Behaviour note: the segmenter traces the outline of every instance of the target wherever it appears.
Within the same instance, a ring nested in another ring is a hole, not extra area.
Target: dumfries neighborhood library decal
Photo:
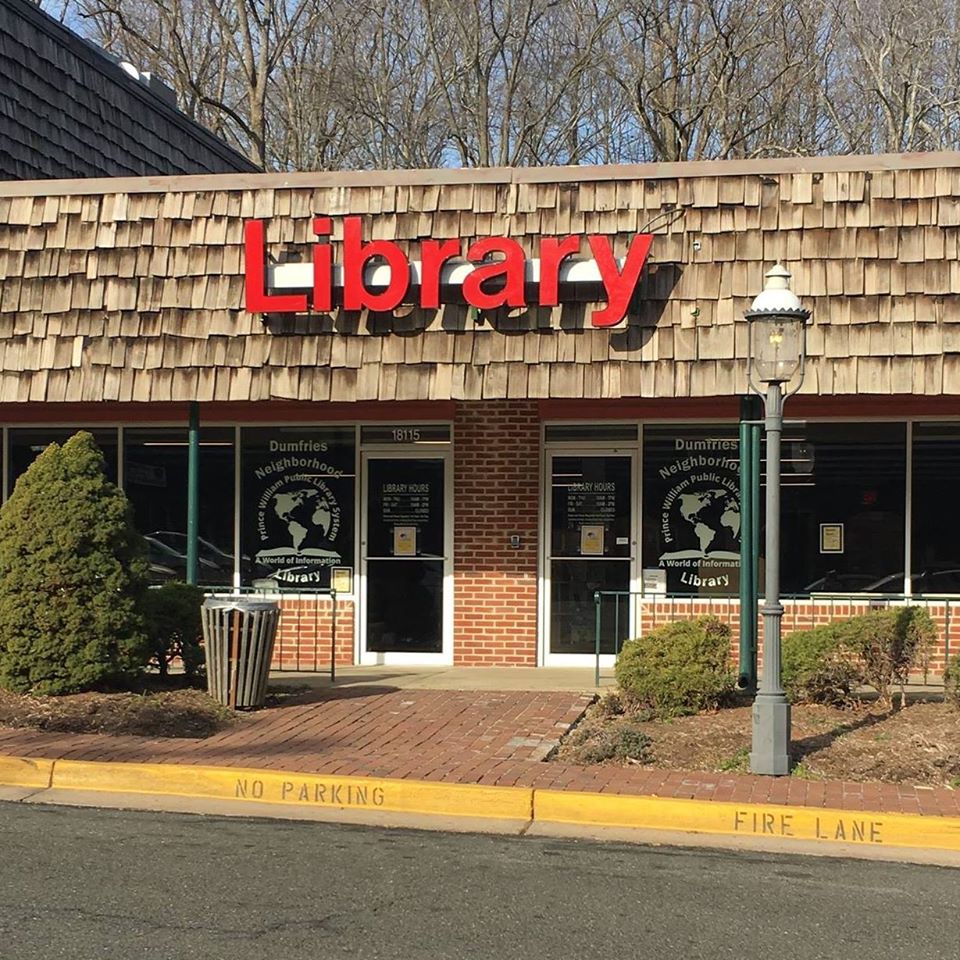
[[[741,525],[738,448],[737,439],[713,435],[678,433],[651,427],[645,433],[645,502],[657,515],[645,517],[648,528],[653,527],[655,543],[648,542],[645,567],[665,569],[668,593],[735,592],[738,588]]]
[[[258,577],[275,580],[282,585],[329,586],[331,567],[352,565],[353,450],[315,432],[301,430],[295,435],[287,431],[259,437],[260,442],[244,444],[245,551],[251,557]]]

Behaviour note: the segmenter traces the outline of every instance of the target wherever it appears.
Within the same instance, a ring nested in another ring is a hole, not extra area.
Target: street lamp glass
[[[763,383],[784,383],[791,380],[799,368],[802,360],[805,317],[788,317],[773,315],[768,317],[756,316],[750,318],[752,330],[752,363],[757,378]]]

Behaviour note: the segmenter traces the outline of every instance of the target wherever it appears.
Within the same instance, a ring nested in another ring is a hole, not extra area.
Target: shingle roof
[[[254,164],[180,111],[142,81],[130,77],[109,56],[25,0],[0,0],[0,179],[34,180],[39,179],[219,173],[258,170]]]

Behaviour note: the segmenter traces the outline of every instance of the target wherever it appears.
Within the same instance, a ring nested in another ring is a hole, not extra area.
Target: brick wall
[[[539,448],[540,428],[536,401],[500,401],[459,404],[456,411],[454,452],[455,530],[454,647],[455,663],[463,665],[535,665],[537,648],[538,507],[540,498]],[[523,540],[519,549],[510,547],[509,537],[518,533]]]
[[[459,665],[535,665],[537,650],[537,593],[540,424],[536,400],[458,404],[454,422],[454,658]],[[274,669],[297,670],[322,669],[329,665],[331,610],[329,598],[295,600],[283,600],[279,633],[273,660]],[[354,603],[339,601],[337,631],[337,663],[353,663]],[[518,550],[510,546],[510,537],[518,533],[522,540]]]
[[[272,662],[272,669],[296,671],[314,671],[329,668],[333,621],[332,614],[332,603],[329,597],[291,598],[281,599],[281,614]],[[336,664],[352,664],[354,659],[354,605],[352,601],[337,600]]]

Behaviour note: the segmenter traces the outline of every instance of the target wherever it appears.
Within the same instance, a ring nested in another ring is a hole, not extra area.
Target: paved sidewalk
[[[23,729],[0,728],[0,755],[75,760],[168,763],[239,767],[343,776],[365,776],[691,799],[960,817],[960,791],[870,783],[823,782],[722,773],[670,771],[640,767],[580,766],[543,761],[589,703],[592,695],[567,692],[508,692],[429,690],[358,685],[312,692],[295,702],[243,716],[237,726],[205,740],[179,740],[99,735],[68,735]]]
[[[533,691],[595,693],[615,686],[613,667],[603,667],[600,672],[600,683],[598,689],[594,667],[551,667],[361,666],[343,666],[336,669],[336,687],[380,685],[404,689],[420,689],[490,691]],[[316,690],[329,690],[332,686],[326,671],[312,672],[274,671],[271,675],[270,686],[309,687]]]

